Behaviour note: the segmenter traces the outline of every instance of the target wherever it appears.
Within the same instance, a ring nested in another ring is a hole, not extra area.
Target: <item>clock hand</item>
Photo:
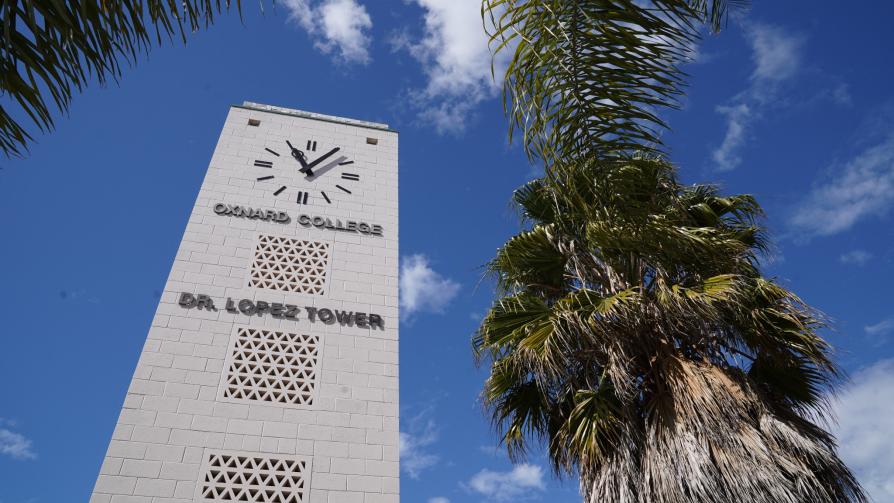
[[[292,146],[291,142],[287,140],[285,141],[291,150],[291,155],[300,163],[302,167],[301,172],[303,172],[307,169],[309,169],[305,160],[305,154],[300,150]]]
[[[304,167],[301,171],[305,173],[310,176],[313,176],[311,169],[321,162],[340,150],[340,147],[336,147],[331,150],[318,158]]]
[[[309,180],[314,180],[318,178],[330,170],[336,167],[343,161],[348,158],[344,156],[339,156],[339,157],[324,165],[317,168],[312,174],[308,174],[306,178]]]

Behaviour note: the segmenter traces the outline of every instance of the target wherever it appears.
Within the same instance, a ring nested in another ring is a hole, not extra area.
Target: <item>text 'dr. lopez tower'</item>
[[[398,134],[385,125],[251,103],[231,107],[195,204],[127,394],[92,496],[91,503],[139,502],[396,503],[399,499],[398,388]]]

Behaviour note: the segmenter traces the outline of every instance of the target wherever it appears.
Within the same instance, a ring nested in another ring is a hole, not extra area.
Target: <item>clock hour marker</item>
[[[311,151],[316,151],[317,147],[317,142],[315,141],[308,140],[307,143],[306,150]]]
[[[342,166],[352,164],[355,162],[352,160],[348,160],[350,161],[345,161],[338,164]]]
[[[258,181],[263,181],[273,179],[274,177],[273,175],[269,175],[269,176],[258,177],[257,180]]]
[[[286,186],[281,186],[278,190],[274,192],[274,195],[278,195],[283,192],[286,188]]]
[[[273,164],[271,161],[257,160],[255,160],[254,163],[255,166],[267,168],[272,168]]]
[[[351,194],[353,193],[349,190],[345,188],[340,185],[336,185],[337,188],[349,194]]]
[[[321,194],[326,201],[327,203],[331,204],[331,201],[327,194],[323,191],[321,191]]]
[[[265,148],[265,150],[274,155],[278,157],[280,154],[276,152],[269,148]]]
[[[309,193],[300,191],[297,194],[296,202],[299,204],[307,204],[308,197]]]
[[[348,173],[342,173],[341,178],[343,179],[355,181],[359,181],[359,176],[358,174]]]

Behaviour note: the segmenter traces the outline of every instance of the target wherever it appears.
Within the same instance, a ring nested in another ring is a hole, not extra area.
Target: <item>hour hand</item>
[[[305,155],[303,151],[294,147],[287,139],[286,142],[289,147],[291,151],[291,155],[300,163],[302,167],[301,172],[304,172],[309,169],[305,159]]]

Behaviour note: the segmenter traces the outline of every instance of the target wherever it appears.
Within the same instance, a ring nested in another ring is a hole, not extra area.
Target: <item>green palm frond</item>
[[[623,414],[623,407],[607,379],[602,379],[595,389],[579,390],[574,393],[574,407],[551,440],[550,451],[555,460],[559,462],[557,468],[561,469],[565,465],[578,463],[577,459],[571,460],[569,455],[584,461],[604,459],[614,450],[614,446],[623,441],[623,432],[626,420]]]
[[[490,269],[498,274],[500,283],[509,289],[525,286],[530,286],[542,289],[554,289],[561,288],[566,260],[558,246],[556,230],[553,226],[535,226],[535,227],[512,238],[500,249],[490,265]]]
[[[831,385],[830,378],[824,369],[818,367],[806,357],[786,353],[777,355],[765,354],[755,359],[748,372],[748,377],[775,403],[781,403],[776,406],[783,410],[794,409],[802,413],[812,413],[818,416],[825,412],[828,405],[826,401]]]
[[[666,126],[659,113],[666,107],[676,108],[684,83],[680,65],[692,58],[692,48],[699,38],[703,25],[718,31],[730,8],[744,7],[747,2],[714,0],[651,0],[643,2],[632,0],[484,0],[482,11],[488,26],[492,26],[491,42],[495,55],[505,50],[511,54],[503,83],[504,107],[510,118],[510,139],[518,129],[529,156],[542,158],[549,166],[557,160],[582,159],[593,156],[604,157],[646,150],[661,151],[661,135]]]
[[[483,321],[473,342],[475,350],[516,347],[526,337],[529,332],[549,322],[551,310],[538,296],[525,293],[500,299],[490,310]]]
[[[699,309],[703,306],[710,309],[714,304],[733,301],[737,296],[741,295],[741,289],[738,280],[739,276],[734,274],[724,274],[707,278],[697,284],[689,286],[678,284],[667,284],[662,277],[655,282],[655,301],[667,309]]]
[[[536,223],[555,220],[556,205],[545,185],[543,180],[536,179],[529,182],[517,190],[513,194],[513,201],[517,207],[521,210],[523,219]]]
[[[638,305],[642,298],[640,288],[632,287],[605,295],[601,295],[592,290],[586,289],[577,290],[556,302],[555,307],[558,316],[565,315],[587,323],[613,317],[622,316],[633,306]]]
[[[74,94],[81,91],[93,77],[101,84],[121,76],[124,65],[135,64],[140,53],[147,53],[153,44],[178,37],[185,43],[188,34],[209,26],[218,14],[230,10],[232,3],[241,13],[241,0],[117,0],[113,1],[91,0],[49,1],[10,0],[0,3],[3,45],[0,51],[0,87],[3,96],[11,102],[0,106],[0,150],[7,156],[22,155],[32,138],[15,111],[20,111],[42,132],[54,127],[53,107],[63,113],[67,111]]]
[[[546,433],[546,423],[548,414],[542,399],[543,393],[535,381],[527,381],[516,384],[500,395],[493,394],[497,399],[490,404],[494,411],[493,422],[502,433],[501,442],[505,445],[511,459],[520,459],[524,457],[527,451],[527,439],[533,436],[540,438]]]

